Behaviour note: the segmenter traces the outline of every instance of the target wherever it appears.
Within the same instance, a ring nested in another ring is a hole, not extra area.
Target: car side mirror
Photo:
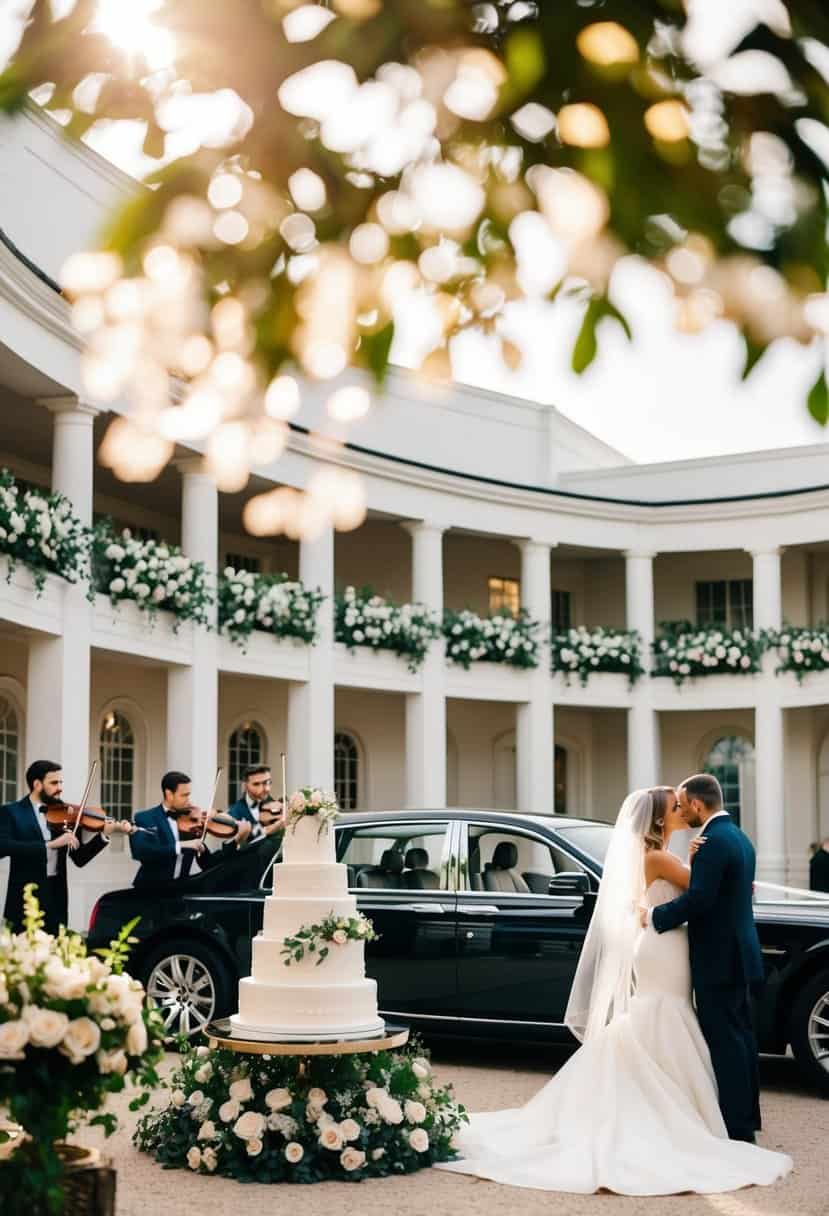
[[[555,875],[549,880],[548,895],[567,895],[584,897],[590,893],[590,882],[586,873],[572,871],[574,872],[562,872]]]

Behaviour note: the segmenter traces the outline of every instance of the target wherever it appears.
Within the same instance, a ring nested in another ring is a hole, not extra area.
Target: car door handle
[[[408,904],[400,905],[401,910],[411,911],[416,913],[427,914],[444,914],[446,910],[442,904],[436,903],[414,903]]]
[[[457,908],[458,915],[494,915],[498,913],[499,909],[496,905],[476,904],[459,904]]]

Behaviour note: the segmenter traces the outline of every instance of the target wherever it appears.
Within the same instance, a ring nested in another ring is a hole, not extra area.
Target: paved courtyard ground
[[[118,1216],[260,1216],[264,1212],[300,1211],[305,1216],[351,1213],[358,1216],[526,1216],[553,1213],[557,1216],[660,1216],[669,1211],[674,1216],[823,1216],[829,1213],[829,1103],[805,1089],[792,1060],[763,1060],[762,1071],[765,1128],[761,1143],[794,1156],[795,1172],[774,1188],[752,1188],[727,1195],[634,1199],[611,1195],[573,1196],[507,1188],[490,1182],[428,1170],[406,1177],[353,1184],[328,1183],[317,1186],[279,1186],[239,1185],[229,1180],[192,1175],[186,1171],[165,1171],[131,1146],[130,1137],[136,1116],[130,1115],[123,1099],[118,1104],[123,1128],[105,1143],[96,1128],[81,1133],[78,1140],[103,1147],[118,1169]],[[566,1057],[562,1053],[541,1049],[462,1045],[445,1042],[432,1042],[433,1060],[439,1079],[453,1081],[459,1098],[471,1111],[517,1105],[528,1099]]]

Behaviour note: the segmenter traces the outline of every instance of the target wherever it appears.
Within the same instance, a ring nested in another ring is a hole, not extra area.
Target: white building
[[[26,763],[44,757],[63,761],[68,798],[79,798],[91,757],[103,758],[106,804],[124,814],[158,802],[160,774],[172,766],[192,773],[197,801],[208,797],[217,762],[235,775],[247,757],[289,757],[289,782],[335,783],[346,804],[368,809],[414,805],[487,805],[612,818],[626,790],[714,766],[725,783],[729,804],[757,844],[761,876],[804,884],[811,840],[829,832],[829,673],[777,674],[771,653],[757,675],[711,675],[684,683],[646,676],[630,687],[624,675],[594,674],[585,685],[549,674],[547,661],[529,672],[481,661],[466,671],[446,661],[437,643],[416,675],[393,653],[349,653],[333,640],[331,597],[335,587],[368,585],[396,600],[479,611],[519,600],[537,620],[638,629],[647,645],[661,621],[702,616],[756,628],[815,625],[829,617],[829,446],[637,467],[547,406],[455,386],[436,401],[411,377],[397,373],[343,458],[366,479],[370,516],[359,530],[306,543],[252,539],[240,523],[245,499],[273,482],[303,487],[314,464],[307,434],[295,430],[288,453],[240,494],[221,496],[201,470],[198,451],[185,449],[152,485],[123,485],[95,463],[95,450],[108,418],[83,401],[78,346],[65,303],[50,283],[71,251],[87,246],[128,179],[83,146],[66,145],[49,117],[32,111],[0,128],[0,405],[0,463],[26,482],[66,492],[84,521],[100,514],[174,542],[214,570],[243,559],[265,571],[286,571],[325,591],[320,640],[313,648],[255,633],[247,653],[215,633],[148,619],[129,603],[114,613],[108,599],[50,575],[39,598],[23,565],[0,585],[0,797],[20,797]],[[129,881],[133,867],[119,840],[87,869],[71,874],[72,922],[82,926],[98,893]],[[310,391],[297,422],[312,429],[321,401]]]

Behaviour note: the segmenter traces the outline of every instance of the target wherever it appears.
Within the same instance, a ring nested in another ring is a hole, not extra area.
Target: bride
[[[437,1167],[483,1177],[508,1185],[587,1194],[602,1189],[628,1195],[725,1192],[754,1184],[769,1185],[792,1170],[791,1158],[747,1143],[729,1140],[720,1111],[711,1060],[693,1008],[687,934],[685,928],[662,934],[639,926],[639,905],[655,906],[672,900],[689,885],[690,870],[666,849],[671,832],[687,826],[679,815],[675,790],[667,786],[631,793],[622,806],[609,847],[599,894],[576,974],[566,1016],[567,1026],[584,1043],[553,1079],[522,1108],[472,1115],[470,1126],[460,1133],[458,1147],[463,1159]]]

